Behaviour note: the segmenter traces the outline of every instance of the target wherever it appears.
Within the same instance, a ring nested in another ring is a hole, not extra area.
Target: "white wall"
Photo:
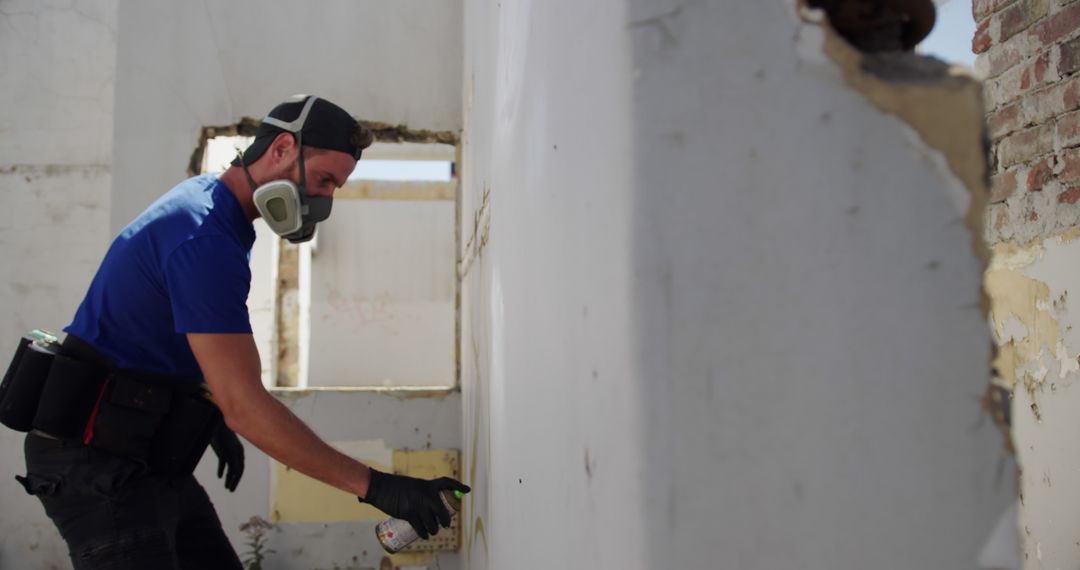
[[[69,322],[108,244],[109,192],[111,181],[112,116],[116,45],[116,0],[68,2],[6,0],[0,4],[0,97],[0,260],[0,347],[12,351],[19,336],[30,329],[40,327],[57,331]],[[0,426],[0,568],[44,568],[69,566],[66,549],[44,514],[38,500],[25,494],[13,476],[25,473],[22,450],[23,436]],[[2,365],[6,368],[9,354],[4,353]]]
[[[648,512],[641,500],[649,494],[642,476],[642,447],[636,433],[646,418],[639,403],[641,378],[633,353],[632,251],[633,179],[632,66],[624,3],[609,1],[583,4],[526,2],[465,2],[465,133],[462,171],[462,271],[466,273],[462,296],[462,376],[468,483],[478,490],[467,501],[466,555],[469,568],[676,568],[648,562]]]
[[[846,85],[838,64],[822,52],[820,26],[798,22],[790,2],[692,3],[611,0],[599,3],[466,1],[464,198],[462,220],[478,219],[487,245],[463,251],[463,378],[469,482],[481,490],[471,500],[467,558],[471,568],[607,568],[840,569],[975,568],[979,549],[1013,490],[1008,478],[994,480],[1003,453],[989,421],[975,429],[990,356],[986,321],[978,306],[981,268],[971,249],[972,236],[952,195],[958,180],[915,131]],[[978,148],[978,127],[972,124],[967,137]]]

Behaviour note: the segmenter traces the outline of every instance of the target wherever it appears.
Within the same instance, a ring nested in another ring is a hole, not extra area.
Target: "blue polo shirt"
[[[251,277],[249,259],[256,232],[235,197],[215,174],[190,178],[170,190],[127,226],[112,243],[73,320],[64,330],[89,343],[120,368],[201,379],[202,375],[186,339],[186,333],[251,333],[247,303]]]

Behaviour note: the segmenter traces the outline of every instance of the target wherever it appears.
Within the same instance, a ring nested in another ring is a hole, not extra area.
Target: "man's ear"
[[[291,158],[291,154],[295,152],[296,146],[296,142],[294,136],[290,133],[286,132],[282,132],[275,137],[268,150],[268,154],[271,158],[271,164],[277,165]]]

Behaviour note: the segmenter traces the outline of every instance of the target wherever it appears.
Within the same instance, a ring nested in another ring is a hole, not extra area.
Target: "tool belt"
[[[75,336],[68,335],[62,344],[36,342],[30,337],[22,338],[0,386],[0,423],[14,430],[24,432],[34,430],[58,439],[76,441],[107,452],[145,462],[157,471],[170,475],[192,473],[214,434],[223,423],[223,416],[201,383],[174,376],[158,375],[116,368],[93,347]]]

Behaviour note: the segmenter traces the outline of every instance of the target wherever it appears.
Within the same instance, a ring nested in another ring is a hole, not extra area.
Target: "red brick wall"
[[[1077,225],[1080,215],[1080,89],[1080,0],[973,0],[973,15],[978,27],[971,48],[979,55],[976,66],[986,79],[987,126],[992,145],[991,172],[991,202],[987,223],[987,237],[991,243],[1009,240],[1024,243],[1054,234]]]

